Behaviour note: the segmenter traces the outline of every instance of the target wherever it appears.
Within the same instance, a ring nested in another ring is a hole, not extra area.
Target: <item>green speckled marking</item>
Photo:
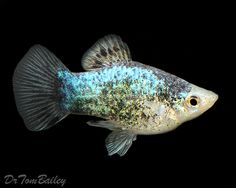
[[[145,101],[152,101],[161,102],[168,106],[173,106],[177,104],[177,106],[187,93],[185,90],[179,89],[178,80],[173,83],[169,82],[170,77],[166,77],[166,73],[162,72],[156,72],[153,70],[142,67],[133,66],[117,65],[118,66],[108,67],[95,71],[76,74],[73,74],[67,71],[59,70],[58,75],[61,84],[60,91],[62,98],[62,106],[73,113],[86,113],[86,114],[100,117],[116,121],[125,126],[141,126],[139,120],[141,118],[146,118],[143,112],[145,107],[143,105]],[[176,77],[172,78],[176,80]],[[182,88],[182,82],[180,85]]]

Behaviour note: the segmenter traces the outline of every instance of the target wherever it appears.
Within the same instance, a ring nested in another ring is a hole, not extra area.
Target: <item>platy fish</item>
[[[86,124],[92,126],[106,128],[112,131],[105,140],[106,147],[109,155],[118,154],[122,156],[127,152],[138,135],[145,135],[158,134],[170,131],[174,129],[184,122],[197,117],[210,108],[211,108],[218,98],[217,94],[199,87],[173,75],[158,69],[132,60],[129,48],[126,43],[123,42],[119,36],[113,35],[109,35],[97,41],[82,57],[82,66],[87,72],[74,73],[69,70],[56,56],[44,47],[40,45],[33,45],[29,50],[16,67],[13,77],[13,87],[17,109],[22,117],[27,128],[32,131],[39,131],[48,129],[70,114],[87,115],[99,117],[105,119],[98,121],[90,121]]]

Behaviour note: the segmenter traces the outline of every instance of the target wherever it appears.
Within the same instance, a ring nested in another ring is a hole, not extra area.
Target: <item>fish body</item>
[[[66,109],[74,113],[80,113],[103,118],[116,122],[115,125],[122,128],[124,130],[131,130],[140,134],[156,133],[166,131],[174,126],[177,125],[177,120],[175,114],[176,103],[186,97],[191,88],[189,83],[170,74],[155,68],[134,62],[131,62],[127,64],[108,67],[95,71],[76,74],[72,74],[67,71],[59,71],[58,76],[64,86],[60,91],[63,99],[62,103]]]
[[[128,47],[118,36],[110,35],[101,39],[85,53],[82,59],[82,66],[88,72],[74,73],[70,71],[50,52],[45,48],[39,45],[32,47],[19,64],[16,69],[13,78],[13,86],[17,107],[27,126],[30,130],[37,131],[46,129],[54,125],[69,114],[89,115],[99,117],[104,119],[104,121],[89,121],[88,125],[110,129],[113,132],[106,138],[106,145],[109,156],[117,153],[122,156],[126,153],[138,135],[158,134],[170,131],[174,129],[184,122],[192,119],[198,116],[207,110],[214,104],[218,97],[215,93],[196,86],[176,76],[161,70],[132,60]]]

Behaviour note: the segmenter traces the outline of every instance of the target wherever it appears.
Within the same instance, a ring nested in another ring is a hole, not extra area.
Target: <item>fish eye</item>
[[[192,106],[196,106],[198,102],[197,101],[195,98],[191,98],[193,99],[190,99],[190,103]]]
[[[194,107],[198,105],[199,103],[199,98],[195,96],[191,96],[189,100],[189,104]]]

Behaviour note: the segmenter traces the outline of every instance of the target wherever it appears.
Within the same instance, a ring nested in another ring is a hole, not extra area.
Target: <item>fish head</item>
[[[199,116],[212,107],[217,100],[218,99],[218,95],[217,94],[213,92],[202,88],[195,85],[191,84],[191,88],[190,92],[188,92],[186,96],[183,100],[178,109],[177,118],[180,124],[184,122],[188,121],[195,118]]]

